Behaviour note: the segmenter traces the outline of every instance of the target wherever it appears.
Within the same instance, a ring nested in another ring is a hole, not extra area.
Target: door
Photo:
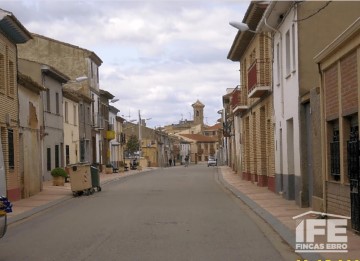
[[[351,218],[352,228],[357,231],[360,231],[360,205],[359,182],[359,155],[360,157],[359,149],[358,130],[358,126],[352,124],[350,128],[350,137],[347,143],[348,168],[348,174],[350,185],[350,190],[351,212]]]

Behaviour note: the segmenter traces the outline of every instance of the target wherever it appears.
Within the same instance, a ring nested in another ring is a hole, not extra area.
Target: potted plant
[[[108,174],[112,174],[113,172],[113,166],[112,165],[108,163],[107,165],[106,163],[105,169],[105,173]]]
[[[51,174],[53,178],[53,185],[56,186],[64,186],[65,180],[68,176],[67,172],[64,169],[60,168],[54,168],[51,172]]]

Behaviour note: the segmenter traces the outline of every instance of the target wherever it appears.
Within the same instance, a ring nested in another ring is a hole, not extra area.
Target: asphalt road
[[[155,170],[123,180],[113,182],[103,187],[102,191],[90,196],[74,198],[21,222],[10,226],[7,234],[0,242],[0,261],[29,260],[145,260],[207,260],[242,260],[296,260],[291,251],[268,226],[246,208],[243,203],[224,188],[217,179],[217,168],[197,165],[186,168],[181,166]]]

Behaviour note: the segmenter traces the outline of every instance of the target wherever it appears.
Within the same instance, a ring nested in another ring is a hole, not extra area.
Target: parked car
[[[214,157],[209,157],[208,162],[208,167],[211,166],[217,166],[217,159],[213,158]]]

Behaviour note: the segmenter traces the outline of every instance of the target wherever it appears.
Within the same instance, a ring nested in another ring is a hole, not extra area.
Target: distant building
[[[200,134],[178,134],[179,137],[190,143],[190,158],[191,162],[195,162],[195,163],[208,160],[209,156],[215,156],[218,149],[218,138],[216,137],[211,137]],[[187,144],[183,142],[182,144]]]
[[[203,104],[198,100],[193,104],[192,103],[193,111],[193,120],[180,120],[178,124],[173,124],[165,126],[164,127],[164,131],[170,134],[174,134],[178,133],[189,132],[193,134],[200,133],[201,133],[202,129],[204,125],[203,118],[204,120],[204,112],[203,112],[205,105]]]

